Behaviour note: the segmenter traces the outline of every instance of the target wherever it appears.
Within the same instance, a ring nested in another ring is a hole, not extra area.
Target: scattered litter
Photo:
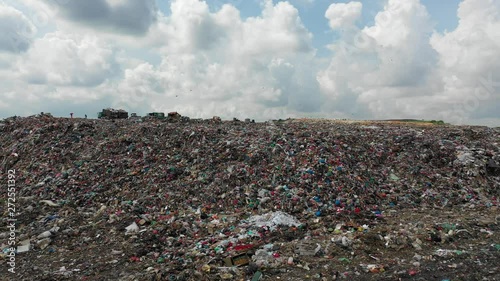
[[[59,205],[59,204],[52,202],[54,201],[48,200],[41,200],[40,203],[43,203],[49,206],[54,207],[58,207]]]
[[[17,246],[17,251],[18,255],[20,253],[28,252],[29,251],[31,246],[30,241],[31,240],[27,239],[20,242],[18,248]]]
[[[125,230],[126,228],[126,233],[127,235],[135,233],[139,231],[139,227],[134,221],[133,223],[126,227]]]

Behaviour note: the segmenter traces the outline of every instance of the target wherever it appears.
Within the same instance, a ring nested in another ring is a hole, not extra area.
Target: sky
[[[176,111],[191,118],[209,118],[215,115],[224,119],[249,118],[259,121],[290,118],[340,118],[370,120],[405,118],[440,120],[454,124],[500,126],[500,4],[500,0],[378,0],[362,1],[296,0],[282,1],[260,0],[142,0],[0,0],[0,119],[15,115],[23,117],[48,111],[55,116],[95,117],[105,107],[119,108],[142,115],[155,111],[166,112]]]

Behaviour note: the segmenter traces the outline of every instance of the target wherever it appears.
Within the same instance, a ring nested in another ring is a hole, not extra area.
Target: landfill
[[[163,120],[57,118],[47,115],[26,117],[12,117],[0,121],[1,158],[0,181],[6,191],[8,170],[16,169],[16,272],[13,276],[4,265],[0,271],[0,280],[328,280],[500,280],[500,216],[498,201],[500,190],[500,128],[471,126],[431,125],[393,122],[362,122],[314,119],[292,119],[261,122],[222,121],[213,119],[171,123]],[[5,265],[7,258],[7,192],[1,191],[0,262]]]

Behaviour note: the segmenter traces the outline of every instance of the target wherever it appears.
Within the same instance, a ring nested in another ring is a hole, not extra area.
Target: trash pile
[[[322,120],[302,120],[270,121],[263,123],[203,120],[195,122],[171,123],[156,119],[139,122],[125,119],[109,120],[69,119],[46,116],[34,116],[26,118],[7,118],[0,124],[1,158],[1,181],[6,185],[7,170],[15,168],[17,177],[17,280],[306,280],[418,280],[474,280],[473,273],[485,280],[500,280],[498,264],[500,253],[498,198],[500,191],[500,132],[486,127],[431,126],[405,125],[380,122],[358,123]],[[7,237],[6,208],[2,208],[4,221],[0,233],[3,253],[0,260],[6,259]],[[5,191],[2,195],[2,207],[8,203]],[[1,280],[9,274],[6,268],[0,272]]]

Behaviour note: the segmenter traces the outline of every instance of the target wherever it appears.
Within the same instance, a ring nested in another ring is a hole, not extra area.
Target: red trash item
[[[244,245],[240,245],[234,246],[234,250],[237,251],[245,251],[250,249],[254,247],[254,245],[248,244]]]

